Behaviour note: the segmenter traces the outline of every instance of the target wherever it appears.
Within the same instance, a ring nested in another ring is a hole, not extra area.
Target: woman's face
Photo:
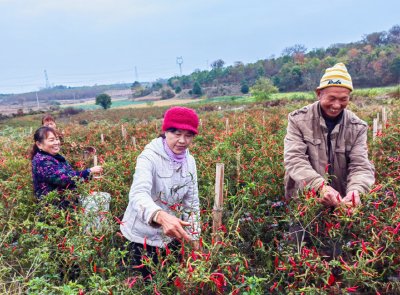
[[[173,132],[165,132],[166,142],[171,150],[176,154],[180,154],[187,149],[193,140],[194,139],[194,135],[192,131],[178,129],[177,131]]]
[[[56,123],[53,121],[46,121],[45,123],[44,121],[43,127],[49,127],[55,130],[56,130]]]
[[[58,137],[52,132],[48,132],[46,140],[45,138],[43,142],[44,143],[36,142],[36,144],[40,150],[44,151],[52,155],[55,155],[59,153],[60,146],[60,142]]]

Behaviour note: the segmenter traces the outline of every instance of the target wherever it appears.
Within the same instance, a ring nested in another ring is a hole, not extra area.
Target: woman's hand
[[[171,238],[183,238],[188,242],[191,240],[189,236],[185,230],[184,231],[183,226],[190,226],[190,223],[182,221],[182,220],[163,211],[162,211],[158,214],[156,222],[162,226],[165,235]]]
[[[90,167],[91,173],[92,175],[92,173],[95,174],[99,174],[103,172],[103,166],[95,166],[91,168]]]
[[[199,241],[195,240],[197,241],[192,241],[192,243],[191,243],[194,250],[194,251],[198,252],[200,249],[200,245]]]

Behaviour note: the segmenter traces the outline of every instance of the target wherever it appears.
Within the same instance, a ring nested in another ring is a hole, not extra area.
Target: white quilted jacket
[[[181,169],[174,169],[170,164],[169,156],[165,153],[163,145],[162,138],[156,138],[149,143],[138,157],[132,184],[129,195],[129,203],[123,218],[123,223],[120,227],[121,231],[126,238],[131,241],[143,244],[146,236],[146,244],[154,246],[165,247],[164,243],[170,243],[172,239],[164,235],[162,228],[158,228],[152,227],[149,223],[152,216],[155,211],[161,209],[168,213],[191,223],[193,225],[185,229],[193,240],[198,240],[200,233],[200,213],[198,193],[196,165],[194,158],[187,151],[187,168],[185,172]]]

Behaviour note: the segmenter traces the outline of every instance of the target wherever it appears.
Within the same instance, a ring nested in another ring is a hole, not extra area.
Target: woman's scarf
[[[177,169],[181,166],[184,173],[186,171],[187,163],[186,150],[185,150],[180,154],[175,154],[169,147],[166,141],[166,139],[163,139],[163,142],[164,150],[168,156],[169,156],[171,165],[174,168],[172,169]]]

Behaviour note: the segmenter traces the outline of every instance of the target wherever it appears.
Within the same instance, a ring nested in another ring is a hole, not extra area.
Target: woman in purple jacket
[[[34,133],[34,144],[30,155],[32,162],[32,172],[36,202],[39,202],[44,198],[42,197],[52,191],[63,191],[67,189],[73,190],[76,186],[76,182],[79,180],[87,180],[92,173],[96,174],[102,172],[103,167],[97,166],[81,171],[75,172],[63,156],[59,154],[60,146],[60,140],[55,130],[49,127],[41,127]],[[70,207],[70,202],[77,203],[77,199],[67,200],[61,197],[57,204],[61,210]]]

